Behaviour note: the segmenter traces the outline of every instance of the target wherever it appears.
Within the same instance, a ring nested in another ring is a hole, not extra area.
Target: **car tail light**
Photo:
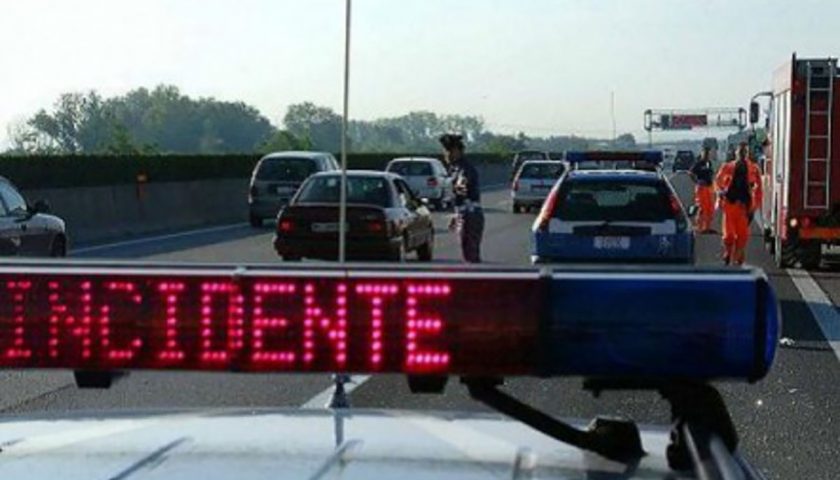
[[[556,186],[549,194],[543,204],[535,223],[538,230],[543,231],[547,230],[550,220],[557,205],[559,193],[559,190]]]
[[[283,233],[292,233],[295,229],[295,225],[293,221],[288,219],[284,219],[279,221],[278,226],[278,232]]]
[[[382,233],[386,231],[386,226],[384,222],[380,220],[375,221],[369,221],[367,224],[367,230],[371,233]]]
[[[514,191],[518,191],[519,189],[519,181],[518,179],[513,182],[512,189]]]
[[[433,177],[429,177],[427,180],[427,186],[433,188],[438,186],[438,182],[437,178]]]
[[[670,205],[672,212],[675,216],[680,216],[682,211],[682,207],[680,202],[676,195],[672,193],[670,196]]]

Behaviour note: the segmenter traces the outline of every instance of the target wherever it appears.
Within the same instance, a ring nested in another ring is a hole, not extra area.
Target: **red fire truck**
[[[762,207],[765,242],[779,267],[791,267],[798,263],[804,268],[817,268],[821,262],[824,245],[840,245],[840,96],[834,94],[840,91],[840,76],[837,69],[837,60],[832,58],[800,59],[794,54],[791,60],[775,71],[772,91],[757,94],[750,106],[750,120],[753,125],[758,121],[759,106],[754,100],[760,95],[770,96],[770,107],[766,125],[769,138],[764,165],[764,199]]]

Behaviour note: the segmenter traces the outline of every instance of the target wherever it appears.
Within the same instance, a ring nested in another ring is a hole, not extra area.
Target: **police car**
[[[656,152],[595,152],[571,153],[566,158],[573,165],[580,162],[586,169],[573,168],[555,184],[532,228],[532,261],[536,263],[557,262],[637,262],[694,263],[694,238],[686,212],[669,182],[656,167],[662,156]],[[595,169],[591,167],[599,162],[612,168]]]
[[[672,268],[542,268],[453,270],[445,267],[390,268],[356,265],[293,268],[265,265],[202,265],[130,263],[46,263],[13,261],[0,264],[0,310],[15,326],[3,338],[0,368],[73,370],[77,387],[109,388],[113,380],[132,370],[255,373],[282,375],[337,372],[334,392],[324,409],[245,408],[108,413],[94,412],[0,417],[0,476],[31,479],[138,478],[597,478],[601,479],[762,478],[738,449],[738,435],[723,400],[711,381],[758,382],[773,364],[780,330],[779,305],[771,286],[761,270]],[[583,387],[594,395],[607,391],[655,390],[665,401],[672,423],[651,427],[612,417],[568,421],[543,412],[499,387],[504,378],[584,378]],[[497,414],[395,410],[357,410],[350,407],[345,373],[405,375],[412,392],[441,393],[449,377],[461,378],[471,398]],[[73,319],[98,312],[86,329]]]

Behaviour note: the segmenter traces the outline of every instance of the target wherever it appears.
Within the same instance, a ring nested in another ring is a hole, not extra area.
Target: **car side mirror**
[[[754,124],[758,123],[759,118],[760,114],[760,107],[758,102],[753,101],[750,103],[749,118],[750,124]]]
[[[690,218],[694,218],[698,213],[698,206],[696,205],[692,205],[688,207],[687,213]]]
[[[50,213],[51,207],[48,201],[43,199],[39,199],[41,200],[36,201],[32,207],[33,213]]]

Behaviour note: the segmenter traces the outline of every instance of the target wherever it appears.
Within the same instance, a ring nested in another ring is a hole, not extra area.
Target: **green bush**
[[[0,156],[0,175],[4,176],[23,189],[57,188],[127,184],[135,183],[139,176],[144,176],[147,182],[164,182],[249,177],[260,155],[165,155],[157,156],[57,155],[53,156]],[[348,168],[353,169],[383,169],[390,159],[411,154],[353,153],[348,155]],[[476,163],[488,163],[507,162],[507,158],[485,154],[474,154],[469,157]]]

